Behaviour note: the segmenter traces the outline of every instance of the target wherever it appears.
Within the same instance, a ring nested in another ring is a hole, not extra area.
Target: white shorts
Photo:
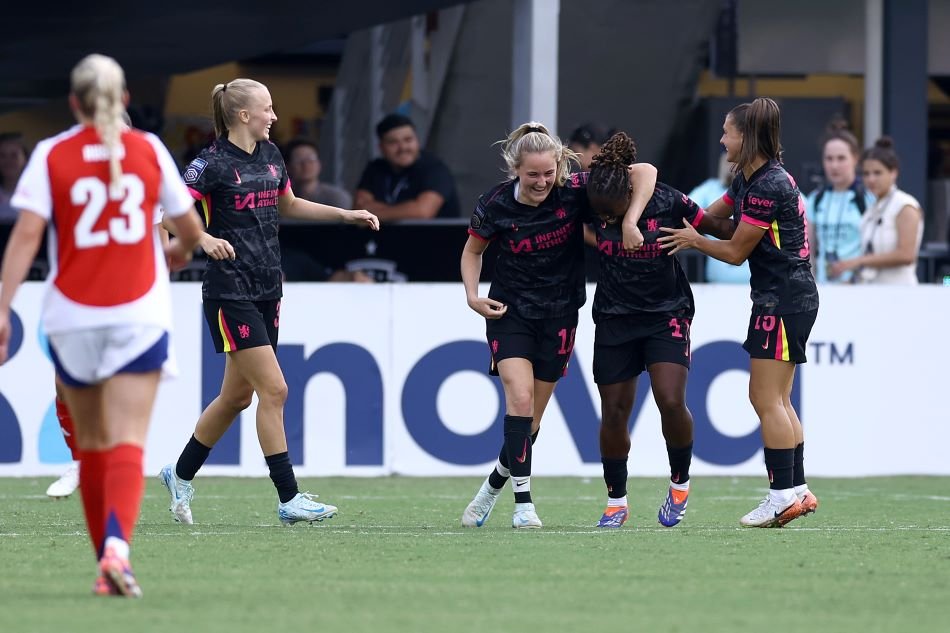
[[[100,383],[119,373],[144,373],[161,369],[167,375],[176,373],[170,350],[168,333],[161,327],[138,325],[121,325],[94,329],[72,331],[49,335],[51,353],[58,377],[69,386],[82,387]]]

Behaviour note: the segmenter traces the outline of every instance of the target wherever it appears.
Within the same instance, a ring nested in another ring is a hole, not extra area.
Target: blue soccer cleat
[[[629,511],[628,506],[608,506],[597,525],[598,528],[621,528],[629,516]]]
[[[666,500],[659,510],[658,515],[658,519],[659,523],[667,527],[672,527],[676,525],[684,518],[688,501],[689,490],[677,490],[670,486]]]

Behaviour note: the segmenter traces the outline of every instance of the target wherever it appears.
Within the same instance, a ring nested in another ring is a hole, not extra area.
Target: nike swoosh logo
[[[238,171],[235,167],[234,169],[234,173],[236,177],[235,185],[236,184],[242,184],[242,181]]]
[[[520,463],[524,463],[526,460],[527,453],[528,447],[528,441],[526,438],[524,442],[523,453],[521,457],[516,457],[516,461]]]
[[[770,336],[770,332],[768,335],[767,333],[767,338],[765,343],[762,347],[762,349],[767,349],[769,344]]]

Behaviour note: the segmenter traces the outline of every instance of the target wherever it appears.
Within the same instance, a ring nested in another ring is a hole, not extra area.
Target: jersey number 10
[[[110,240],[120,244],[134,244],[145,238],[147,226],[145,215],[142,205],[145,191],[143,183],[138,176],[131,174],[122,174],[117,187],[110,188],[100,179],[93,177],[84,177],[77,180],[70,190],[72,204],[85,206],[74,228],[74,240],[76,248],[81,249],[105,246]],[[94,229],[100,217],[109,201],[120,202],[119,212],[125,217],[116,217],[109,220],[107,229]]]

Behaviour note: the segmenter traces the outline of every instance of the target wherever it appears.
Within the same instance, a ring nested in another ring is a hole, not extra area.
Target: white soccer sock
[[[795,502],[797,499],[794,488],[787,488],[789,489],[776,490],[770,489],[769,494],[770,498],[775,505],[782,508],[786,508]]]
[[[510,478],[510,468],[506,467],[497,459],[495,466],[495,470],[497,474],[504,478]]]
[[[512,490],[516,493],[530,492],[530,476],[525,477],[512,477]]]
[[[624,507],[628,505],[627,496],[625,496],[618,498],[608,498],[607,507]]]

